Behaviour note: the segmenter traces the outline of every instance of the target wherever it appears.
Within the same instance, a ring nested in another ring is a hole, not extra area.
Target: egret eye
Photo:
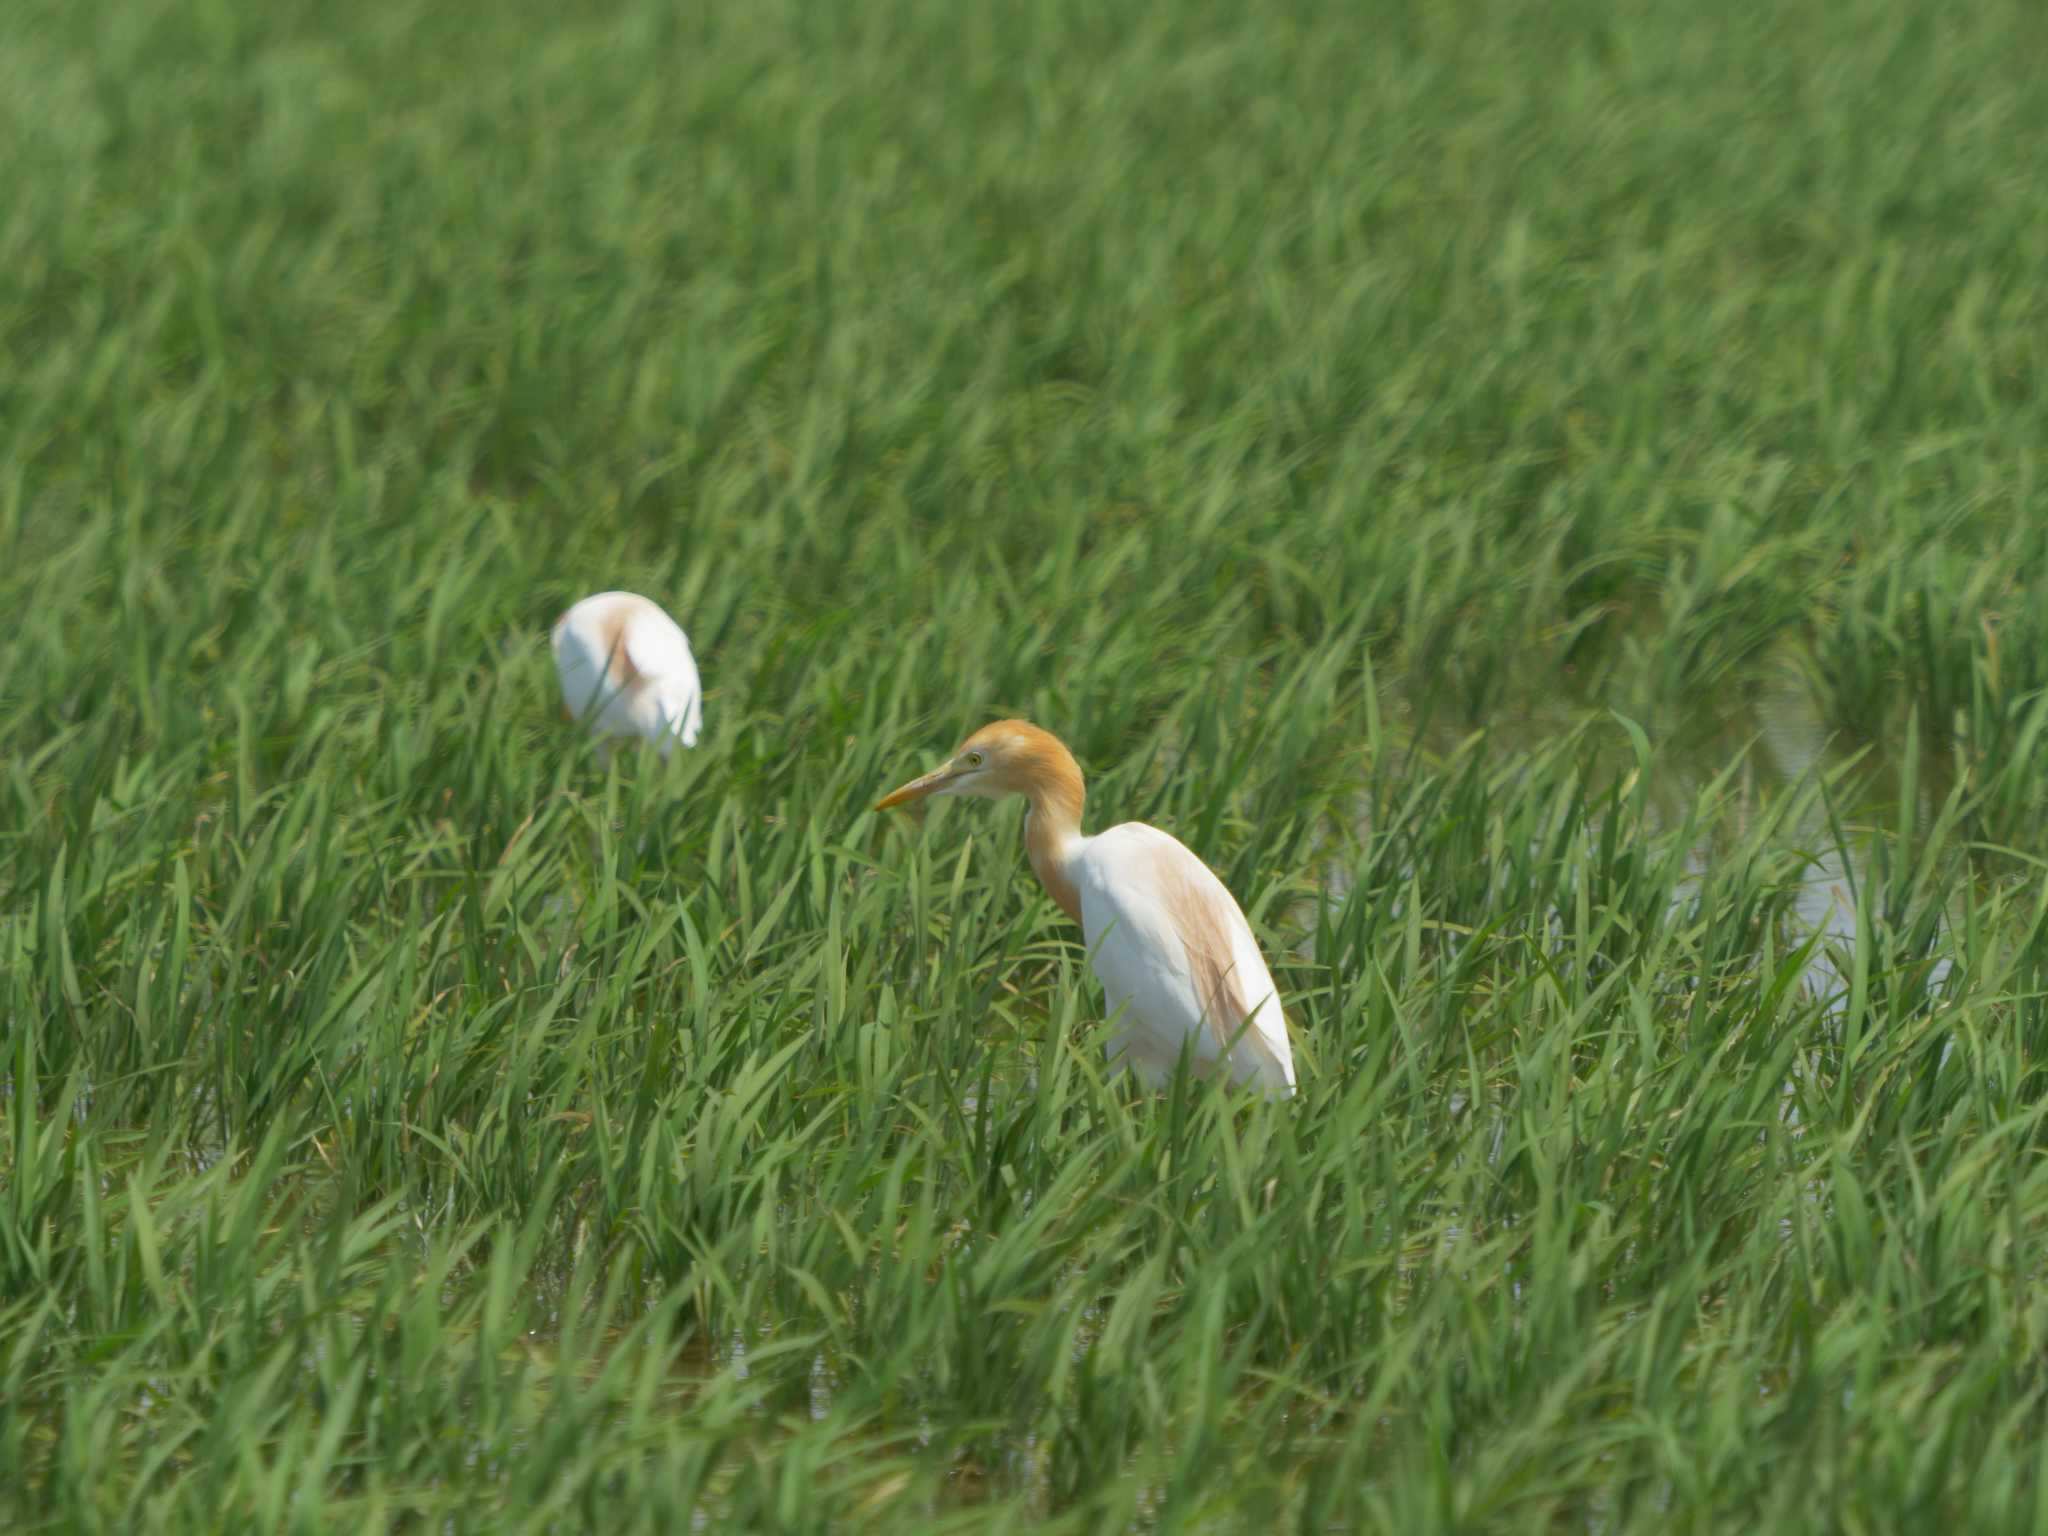
[[[974,751],[967,754],[965,760],[969,768],[977,769],[981,767],[983,762],[983,754],[979,751]]]

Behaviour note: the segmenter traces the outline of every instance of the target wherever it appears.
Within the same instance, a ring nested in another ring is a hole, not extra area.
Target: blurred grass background
[[[15,1529],[1433,1530],[2039,1529],[2044,1417],[2044,717],[2048,35],[2034,5],[1258,0],[474,5],[13,1],[0,40],[0,887],[0,1508]],[[1208,858],[1252,913],[1289,1000],[1304,1093],[1280,1108],[1102,1082],[1085,956],[1023,867],[1012,812],[875,819],[872,797],[1003,712],[1060,730],[1091,773],[1091,824],[1153,819]],[[652,594],[690,630],[710,690],[700,751],[606,770],[558,723],[544,629],[571,598],[612,585]]]

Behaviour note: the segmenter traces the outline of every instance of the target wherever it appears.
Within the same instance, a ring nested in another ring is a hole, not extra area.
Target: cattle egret
[[[1228,889],[1198,857],[1170,834],[1143,823],[1124,823],[1090,837],[1080,831],[1085,792],[1081,771],[1068,749],[1054,735],[1019,719],[988,725],[970,736],[947,763],[884,796],[877,811],[937,795],[1025,796],[1029,802],[1025,838],[1030,865],[1050,896],[1081,927],[1117,1027],[1110,1053],[1150,1088],[1170,1080],[1183,1045],[1190,1044],[1190,1067],[1198,1076],[1225,1075],[1235,1083],[1286,1096],[1295,1089],[1292,1058],[1281,1005],[1250,926]]]
[[[660,606],[640,594],[610,590],[582,599],[562,614],[552,629],[552,646],[563,695],[565,716],[584,720],[593,732],[601,736],[638,736],[654,742],[665,759],[678,741],[685,748],[694,746],[701,730],[701,688],[697,667],[684,632]]]

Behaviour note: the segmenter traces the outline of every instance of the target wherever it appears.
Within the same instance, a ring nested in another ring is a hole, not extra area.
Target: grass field
[[[2035,2],[1056,0],[824,3],[10,0],[0,43],[0,1161],[0,1523],[15,1531],[2038,1531],[2048,1527],[2048,483],[2048,37]],[[1103,1079],[1099,995],[1074,934],[1024,868],[1015,807],[878,818],[871,800],[1002,712],[1060,730],[1091,774],[1091,827],[1141,817],[1186,839],[1243,900],[1287,994],[1303,1093],[1283,1106]],[[611,585],[654,594],[690,629],[710,690],[700,750],[606,766],[558,720],[544,630],[570,598]]]

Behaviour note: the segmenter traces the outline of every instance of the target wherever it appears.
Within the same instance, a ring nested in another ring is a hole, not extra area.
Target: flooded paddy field
[[[1860,0],[1834,13],[1621,0],[1542,6],[1173,3],[808,6],[131,5],[103,15],[26,0],[0,53],[0,115],[13,143],[0,219],[0,1141],[0,1523],[10,1530],[1410,1531],[2038,1530],[2044,1516],[2048,727],[2048,220],[2048,82],[2031,7]],[[1282,1104],[1105,1076],[1102,996],[1077,933],[1031,878],[1013,810],[877,818],[874,798],[1003,713],[1056,728],[1087,770],[1089,829],[1139,818],[1184,839],[1241,900],[1283,993],[1301,1092]],[[655,594],[686,626],[707,686],[697,749],[607,762],[558,718],[546,627],[573,598],[616,585]]]

